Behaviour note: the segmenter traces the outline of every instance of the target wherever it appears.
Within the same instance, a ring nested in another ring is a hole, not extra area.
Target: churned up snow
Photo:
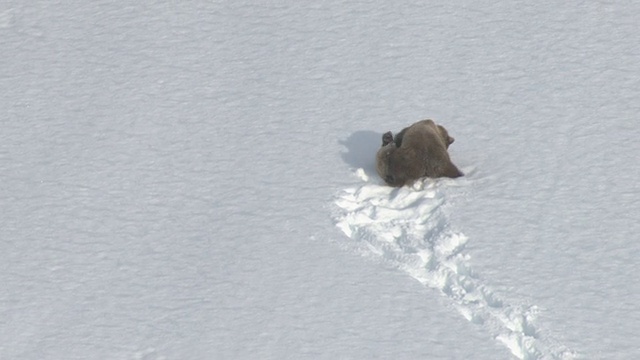
[[[375,184],[366,184],[359,187],[346,189],[335,203],[344,211],[337,217],[337,226],[347,235],[364,243],[367,251],[380,257],[387,263],[407,273],[412,277],[429,287],[437,289],[450,299],[455,308],[470,322],[483,325],[519,359],[573,359],[575,354],[550,339],[543,339],[534,322],[537,309],[534,305],[525,307],[511,305],[500,299],[495,294],[472,269],[469,255],[463,251],[468,239],[464,234],[452,230],[446,203],[448,186],[465,186],[461,180],[426,180],[407,187],[396,189]],[[370,178],[361,168],[357,172],[365,182]]]

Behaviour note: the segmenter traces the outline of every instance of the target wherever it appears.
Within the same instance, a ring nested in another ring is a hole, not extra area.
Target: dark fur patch
[[[394,137],[391,132],[385,133],[382,138],[382,146],[376,156],[376,166],[378,174],[388,185],[397,187],[409,184],[422,177],[446,177],[455,178],[464,175],[452,162],[446,149],[455,141],[443,126],[435,124],[432,120],[421,120],[404,129]]]

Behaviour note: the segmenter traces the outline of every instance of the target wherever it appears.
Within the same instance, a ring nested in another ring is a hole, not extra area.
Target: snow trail
[[[469,255],[463,251],[468,239],[464,234],[452,230],[447,215],[447,203],[443,189],[457,182],[449,179],[425,180],[417,183],[412,187],[395,188],[369,183],[364,169],[358,169],[357,173],[366,183],[359,187],[345,189],[335,200],[338,210],[335,224],[349,237],[363,243],[363,255],[374,255],[392,266],[405,272],[428,287],[440,290],[452,303],[455,308],[470,322],[484,327],[517,358],[529,360],[554,359],[564,360],[576,358],[576,354],[554,340],[543,336],[535,324],[537,306],[517,306],[506,303],[495,294],[471,268]]]

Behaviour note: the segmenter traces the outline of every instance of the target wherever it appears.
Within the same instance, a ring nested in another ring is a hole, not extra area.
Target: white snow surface
[[[640,2],[381,1],[259,2],[235,1],[7,1],[0,4],[0,270],[0,359],[640,359],[640,236],[640,38]],[[374,171],[374,157],[384,131],[396,131],[427,117],[445,126],[456,140],[449,150],[453,160],[467,175],[458,179],[428,179],[400,189],[385,187]]]

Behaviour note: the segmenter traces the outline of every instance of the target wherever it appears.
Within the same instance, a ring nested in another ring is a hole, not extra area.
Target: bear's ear
[[[455,138],[454,138],[450,136],[448,136],[447,139],[447,144],[450,145],[455,141]]]
[[[391,131],[389,131],[382,135],[382,146],[385,146],[392,142],[393,142],[393,135]]]
[[[447,146],[453,143],[455,139],[449,135],[448,131],[443,126],[439,125],[437,125],[437,128],[440,135],[445,141],[447,145]]]

